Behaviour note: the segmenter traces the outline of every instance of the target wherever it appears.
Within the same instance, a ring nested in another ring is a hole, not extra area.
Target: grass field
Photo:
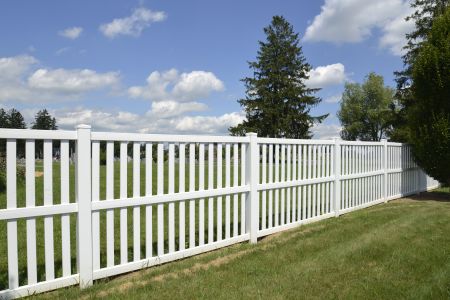
[[[18,224],[19,285],[27,285],[27,261],[26,250],[27,240],[25,219],[19,219]],[[7,238],[7,221],[0,221],[0,290],[8,289]],[[36,221],[37,269],[38,281],[45,281],[44,217],[37,217]],[[61,217],[54,217],[54,237],[55,273],[56,277],[62,277]],[[114,209],[114,233],[115,263],[119,265],[120,259],[120,209]],[[100,242],[101,258],[101,267],[106,266],[106,211],[101,211],[100,216],[100,226],[101,238]],[[36,196],[36,205],[43,205],[43,188],[42,163],[38,162],[36,166],[35,190]],[[72,272],[76,274],[76,214],[71,214],[70,218]],[[59,162],[53,162],[53,204],[60,204],[60,166]],[[128,255],[129,261],[133,261],[133,208],[128,208],[127,224],[128,228]],[[26,192],[24,180],[17,182],[17,207],[25,207]],[[114,197],[119,199],[120,191],[120,167],[118,161],[114,165]],[[145,210],[142,206],[140,219],[141,227],[141,257],[145,257]],[[100,166],[100,199],[106,199],[106,166]],[[133,196],[133,174],[132,163],[128,163],[127,178],[127,192],[129,198]],[[70,165],[70,202],[75,203],[75,187],[74,166]],[[140,194],[145,196],[145,165],[141,163],[140,178]],[[165,248],[167,251],[168,219],[168,204],[164,204],[165,214]],[[157,170],[155,165],[152,170],[153,185],[152,192],[156,195],[157,187]],[[178,192],[179,174],[179,165],[175,163],[175,191]],[[189,164],[185,165],[185,189],[189,190]],[[167,163],[164,165],[164,189],[167,194],[168,186]],[[0,193],[0,209],[6,209],[6,193]],[[188,233],[189,215],[188,203],[186,203],[185,229]],[[195,179],[195,188],[199,187],[198,164]],[[205,186],[207,189],[208,169],[205,165]],[[156,206],[153,210],[153,224],[157,221]],[[222,185],[225,186],[225,168],[223,168]],[[153,225],[153,235],[157,237],[157,227]],[[196,222],[198,225],[198,199],[196,209]],[[157,244],[154,238],[153,253],[156,253]],[[178,249],[178,231],[176,231],[175,240]],[[178,228],[178,218],[176,218],[174,227]],[[176,217],[179,213],[177,204],[175,212]],[[217,179],[215,175],[214,186],[217,186]],[[233,179],[233,168],[231,168],[231,179]],[[233,211],[233,203],[231,199],[231,211]],[[196,239],[198,244],[198,232],[196,232]],[[223,209],[223,221],[224,219],[225,209]],[[205,219],[206,225],[208,220],[206,215]],[[186,237],[186,242],[190,241]]]
[[[331,298],[382,299],[449,299],[450,292],[450,191],[438,190],[416,197],[398,200],[291,230],[264,238],[255,245],[244,243],[176,262],[97,282],[90,288],[81,292],[77,286],[37,296],[37,298],[64,298],[68,299],[85,298],[141,299],[146,298],[188,299],[205,298],[209,299],[266,298],[282,299],[289,298],[327,299]]]

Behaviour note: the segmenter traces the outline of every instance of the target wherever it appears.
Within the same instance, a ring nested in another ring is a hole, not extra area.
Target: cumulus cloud
[[[206,104],[197,102],[189,102],[183,103],[167,100],[169,101],[152,102],[152,106],[151,110],[146,115],[152,116],[156,116],[160,118],[168,118],[178,116],[190,112],[195,112],[204,111],[208,108]]]
[[[109,23],[102,24],[99,29],[106,37],[110,38],[114,38],[120,35],[126,35],[136,37],[140,36],[143,30],[151,25],[151,23],[159,22],[163,21],[167,18],[167,14],[162,11],[152,11],[143,7],[134,10],[132,14],[128,17],[120,18],[115,19]]]
[[[405,34],[413,28],[413,24],[404,20],[406,16],[411,13],[411,9],[407,0],[380,0],[376,1],[370,0],[326,0],[319,15],[315,16],[314,20],[308,27],[305,34],[305,41],[321,41],[339,43],[344,43],[348,42],[353,43],[360,42],[372,35],[373,29],[381,29],[382,35],[379,42],[381,47],[388,48],[393,54],[400,55],[401,49],[405,43]]]
[[[141,114],[118,110],[111,110],[88,108],[80,106],[73,108],[50,109],[49,113],[56,117],[58,125],[60,129],[72,130],[79,124],[91,124],[93,129],[98,131],[133,132],[148,133],[171,134],[210,134],[227,135],[229,126],[234,126],[243,121],[245,117],[242,112],[234,112],[216,116],[182,116],[162,117],[155,114],[147,113]],[[26,122],[31,123],[34,119],[34,117],[39,108],[31,108],[21,110]]]
[[[82,27],[70,27],[72,28],[68,28],[59,32],[59,35],[72,40],[79,38],[82,33],[83,29]]]
[[[323,88],[328,86],[342,84],[347,78],[345,73],[345,69],[344,65],[340,63],[335,63],[337,64],[333,64],[325,66],[320,66],[311,70],[309,73],[309,79],[305,83],[308,87],[313,88]]]
[[[342,129],[342,127],[336,124],[325,124],[321,123],[314,126],[311,130],[313,134],[313,138],[316,139],[328,139],[339,138],[340,136],[340,132]]]
[[[50,70],[46,69],[37,69],[28,79],[28,84],[31,88],[50,91],[60,93],[77,94],[103,88],[117,85],[119,81],[119,76],[118,72],[97,73],[96,71],[85,69],[81,70],[75,69],[71,70],[61,69]]]
[[[114,89],[119,83],[120,77],[118,72],[113,72],[99,73],[93,70],[85,69],[80,70],[76,69],[49,69],[41,68],[36,70],[35,66],[39,63],[34,57],[26,55],[19,56],[0,58],[0,101],[13,101],[33,103],[34,102],[45,102],[58,101],[70,99],[76,99],[84,93],[104,89]]]
[[[179,132],[203,134],[226,133],[229,127],[238,125],[240,123],[246,118],[242,113],[232,112],[234,113],[228,113],[218,117],[214,116],[186,116],[181,119],[176,123],[175,130]]]
[[[133,86],[128,89],[128,93],[130,97],[148,99],[155,102],[164,101],[191,101],[208,97],[214,91],[224,91],[224,83],[216,77],[212,72],[200,71],[194,71],[187,73],[179,73],[175,68],[161,73],[159,71],[155,71],[150,74],[147,79],[147,85],[143,86]]]

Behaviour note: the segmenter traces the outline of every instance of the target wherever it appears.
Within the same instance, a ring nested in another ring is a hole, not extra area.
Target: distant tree
[[[346,140],[380,141],[386,135],[386,131],[391,124],[392,118],[389,107],[393,104],[394,91],[392,88],[384,86],[384,82],[383,77],[371,72],[366,78],[363,84],[355,83],[346,83],[338,113],[338,117],[343,127],[341,133],[341,137]]]
[[[432,27],[434,20],[443,14],[450,5],[450,0],[411,0],[411,6],[415,11],[405,19],[414,22],[415,26],[414,30],[406,35],[407,43],[404,49],[407,52],[402,57],[404,66],[403,70],[395,72],[397,87],[396,98],[397,102],[391,108],[394,118],[393,127],[388,133],[391,140],[402,142],[409,142],[409,127],[407,123],[407,111],[410,106],[414,104],[414,97],[411,89],[412,81],[413,65],[417,57],[422,44],[427,41],[429,33]]]
[[[45,109],[38,111],[35,116],[35,120],[32,126],[32,129],[49,130],[57,130],[58,128],[56,124],[56,119],[50,115],[48,111]]]
[[[26,124],[22,115],[18,110],[12,108],[7,113],[4,109],[0,109],[0,128],[21,129],[26,129]],[[18,157],[23,157],[25,154],[25,144],[23,140],[19,140],[18,139],[16,149]],[[6,152],[6,141],[1,139],[0,146],[0,155],[4,156]]]
[[[408,111],[407,120],[410,128],[411,140],[416,161],[428,174],[446,185],[450,185],[450,6],[444,14],[435,20],[426,41],[421,46],[413,63],[412,76],[413,83],[411,87],[414,101]]]
[[[299,34],[294,32],[293,27],[281,16],[274,16],[270,25],[263,30],[266,36],[266,41],[260,41],[256,62],[249,62],[249,66],[253,71],[253,76],[242,79],[246,89],[246,97],[238,101],[246,113],[246,120],[242,123],[229,129],[231,135],[243,135],[248,132],[256,132],[259,136],[270,137],[301,138],[312,138],[310,129],[314,124],[322,122],[328,115],[323,115],[314,117],[310,115],[310,109],[322,100],[314,95],[318,90],[309,88],[305,85],[311,66],[307,63],[300,45]]]
[[[2,108],[0,108],[0,128],[9,128],[9,117],[7,112]]]
[[[31,128],[38,130],[57,130],[58,128],[56,124],[56,119],[50,115],[46,109],[42,109],[37,112],[35,116],[35,119]],[[43,144],[41,140],[37,140],[35,144],[35,150],[38,157],[43,158]],[[59,145],[54,143],[52,149],[53,147],[53,155],[57,155],[59,151]],[[73,143],[69,144],[69,145],[72,150],[74,147]]]

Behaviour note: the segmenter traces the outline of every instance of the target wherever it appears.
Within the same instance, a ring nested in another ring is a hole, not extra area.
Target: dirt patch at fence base
[[[190,276],[195,274],[200,271],[205,271],[211,268],[216,268],[232,262],[239,258],[257,251],[266,250],[276,247],[277,244],[285,242],[306,234],[317,232],[322,230],[327,226],[322,224],[301,230],[297,230],[300,228],[295,228],[270,235],[260,240],[258,246],[243,250],[227,255],[219,257],[203,263],[196,263],[191,267],[172,272],[162,274],[146,279],[132,280],[134,279],[141,278],[153,271],[151,268],[131,273],[120,277],[121,283],[111,289],[100,291],[96,296],[104,298],[117,293],[124,293],[130,290],[131,288],[142,287],[154,282],[160,283],[166,281],[164,280],[176,279],[182,276]],[[83,299],[87,299],[91,297],[89,296],[81,298]],[[202,255],[207,255],[211,253],[205,253]]]

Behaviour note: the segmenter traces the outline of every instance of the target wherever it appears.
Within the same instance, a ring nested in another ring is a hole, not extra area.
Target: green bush
[[[6,183],[7,179],[6,170],[6,159],[4,156],[0,156],[0,192],[5,192],[6,190]],[[25,175],[26,173],[25,166],[21,165],[17,165],[16,170],[17,183],[26,181],[25,180]]]

